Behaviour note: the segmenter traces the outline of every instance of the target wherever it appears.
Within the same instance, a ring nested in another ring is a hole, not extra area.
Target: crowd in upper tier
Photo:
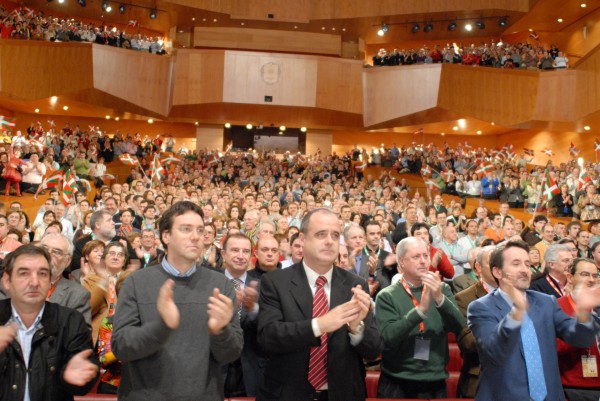
[[[425,45],[419,49],[393,49],[390,53],[382,47],[373,58],[373,66],[390,66],[420,64],[443,63],[457,64],[512,69],[545,70],[568,68],[568,57],[553,44],[548,49],[538,41],[534,43],[523,42],[512,44],[501,42],[497,43],[493,42],[467,45],[448,44],[444,46],[436,45],[432,48]]]

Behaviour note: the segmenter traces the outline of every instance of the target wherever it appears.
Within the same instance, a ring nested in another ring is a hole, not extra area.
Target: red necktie
[[[321,344],[320,346],[311,348],[309,364],[308,380],[315,390],[320,390],[327,381],[327,344],[328,334],[324,333],[320,338]],[[317,318],[327,313],[329,308],[326,294],[323,286],[327,283],[327,279],[323,276],[319,276],[316,281],[317,288],[313,300],[313,318]]]

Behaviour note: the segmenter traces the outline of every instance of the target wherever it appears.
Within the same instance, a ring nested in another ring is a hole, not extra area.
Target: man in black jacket
[[[84,395],[93,387],[98,373],[98,362],[92,355],[92,341],[90,332],[81,314],[75,310],[45,301],[51,286],[50,254],[44,249],[27,244],[16,250],[6,257],[2,283],[12,298],[0,302],[0,369],[2,376],[0,383],[0,400],[41,400],[54,401],[73,400],[73,395]]]

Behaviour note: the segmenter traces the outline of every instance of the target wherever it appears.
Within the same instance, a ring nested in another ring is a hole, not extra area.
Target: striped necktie
[[[321,345],[317,347],[311,347],[309,365],[308,380],[315,390],[321,389],[326,382],[327,384],[327,344],[328,334],[324,333],[320,338]],[[317,288],[313,300],[313,318],[317,318],[327,313],[329,309],[327,297],[323,286],[328,282],[325,276],[319,276],[316,281]]]
[[[236,291],[237,292],[242,290],[242,281],[236,278],[233,278],[232,280],[234,287]],[[237,315],[238,313],[238,319],[241,319],[242,305],[241,301],[237,306],[238,308]]]

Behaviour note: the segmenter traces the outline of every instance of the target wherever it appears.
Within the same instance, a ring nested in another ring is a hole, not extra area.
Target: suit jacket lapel
[[[334,267],[332,275],[332,281],[330,284],[330,303],[329,310],[348,301],[347,294],[351,291],[344,275],[340,272],[338,268]]]
[[[291,291],[292,296],[306,319],[312,319],[312,308],[313,296],[308,284],[308,281],[302,263],[300,263],[290,268],[295,270],[291,280],[290,293]]]

